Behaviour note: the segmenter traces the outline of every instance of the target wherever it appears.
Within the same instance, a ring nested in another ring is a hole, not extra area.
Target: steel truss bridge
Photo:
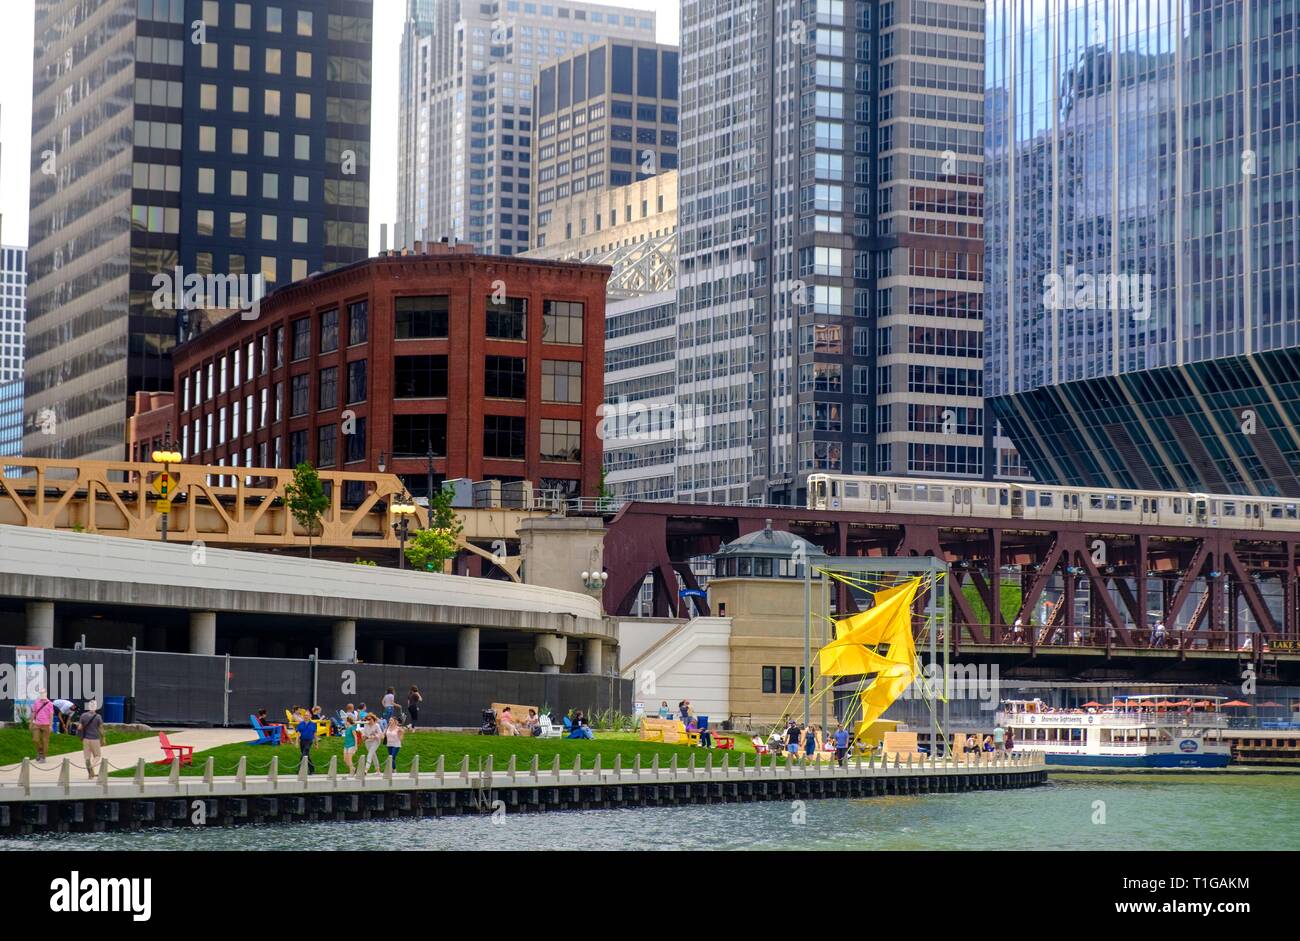
[[[308,550],[309,545],[335,555],[373,557],[382,553],[394,558],[400,547],[389,507],[404,488],[396,475],[318,470],[330,502],[321,520],[320,531],[310,535],[294,520],[285,503],[285,486],[293,480],[293,470],[180,464],[169,466],[174,484],[168,517],[168,539],[228,548]],[[162,539],[162,501],[152,486],[162,466],[150,463],[0,457],[0,524],[152,540]],[[518,582],[518,525],[523,518],[546,515],[539,511],[494,508],[456,510],[465,527],[460,540],[465,566],[474,574],[492,572]],[[427,526],[427,510],[418,506],[411,531]]]
[[[605,544],[607,612],[628,615],[648,574],[653,578],[655,616],[670,616],[677,611],[679,586],[700,588],[690,560],[713,554],[721,544],[771,525],[790,531],[834,556],[934,556],[950,563],[951,639],[955,650],[973,649],[1019,661],[1029,658],[1143,656],[1184,661],[1209,658],[1272,665],[1285,660],[1300,668],[1300,618],[1297,611],[1298,533],[1242,531],[1224,527],[1202,530],[1133,525],[968,518],[946,520],[932,516],[778,507],[719,506],[663,503],[628,503],[610,521]],[[837,588],[839,611],[855,611],[852,595],[843,584]],[[695,599],[704,614],[708,603]]]

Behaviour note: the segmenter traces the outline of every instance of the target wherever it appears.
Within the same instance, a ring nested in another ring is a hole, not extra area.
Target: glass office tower
[[[194,311],[156,305],[154,276],[163,273],[265,277],[266,289],[367,257],[372,0],[102,0],[40,0],[36,2],[28,310],[25,370],[27,456],[122,458],[128,409],[137,391],[169,390],[172,380],[170,353],[181,331],[195,330]]]
[[[1109,0],[988,0],[986,27],[986,388],[991,405],[1037,480],[1066,484],[1300,496],[1300,280],[1297,276],[1297,61],[1300,57],[1300,10],[1293,0],[1149,0],[1117,4]]]

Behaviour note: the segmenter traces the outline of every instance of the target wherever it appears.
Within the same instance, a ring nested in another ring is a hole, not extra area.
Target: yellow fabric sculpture
[[[836,639],[819,651],[819,665],[822,676],[847,676],[876,673],[875,678],[861,694],[862,713],[857,732],[860,736],[915,680],[915,649],[911,623],[912,609],[922,578],[914,578],[897,586],[875,593],[873,608],[836,622]]]

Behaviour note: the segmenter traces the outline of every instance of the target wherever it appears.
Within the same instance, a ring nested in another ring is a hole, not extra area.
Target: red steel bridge
[[[690,560],[714,553],[722,544],[770,525],[793,532],[832,556],[935,556],[950,562],[951,640],[955,651],[1023,663],[1026,657],[1061,664],[1079,657],[1172,660],[1193,669],[1195,661],[1218,660],[1223,678],[1236,676],[1234,665],[1253,664],[1263,676],[1300,675],[1300,614],[1297,610],[1297,558],[1300,533],[1218,528],[1196,529],[1079,521],[1057,522],[970,517],[952,518],[881,512],[814,510],[796,507],[628,503],[609,520],[605,545],[607,613],[627,616],[647,575],[653,576],[655,615],[668,616],[677,612],[679,587],[700,588]],[[855,610],[851,593],[841,584],[836,601],[841,612]],[[708,605],[696,600],[697,608],[707,614]]]

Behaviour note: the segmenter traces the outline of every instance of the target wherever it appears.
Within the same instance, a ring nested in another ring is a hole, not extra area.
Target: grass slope
[[[35,758],[34,744],[29,730],[20,728],[2,728],[0,732],[0,766],[17,764],[24,758]],[[81,752],[82,748],[81,740],[73,735],[56,734],[51,736],[49,753],[51,756]],[[158,732],[146,732],[138,730],[120,730],[109,726],[104,732],[106,745],[111,745],[151,736],[156,737]]]
[[[544,739],[519,737],[480,736],[466,733],[409,732],[397,760],[397,771],[408,771],[414,755],[419,754],[421,771],[433,771],[439,755],[444,755],[447,770],[459,769],[463,757],[469,756],[471,768],[477,770],[490,754],[495,769],[503,770],[513,754],[519,768],[527,768],[535,754],[542,768],[549,768],[555,756],[559,756],[562,767],[572,768],[576,758],[581,755],[584,767],[591,768],[598,754],[603,768],[613,768],[615,756],[621,756],[624,767],[630,767],[638,754],[644,767],[648,767],[655,754],[665,767],[674,755],[683,767],[693,754],[698,765],[705,763],[707,750],[688,746],[639,741],[635,733],[596,732],[595,740]],[[207,756],[213,756],[215,774],[234,774],[241,756],[248,756],[248,774],[264,774],[273,755],[278,755],[281,773],[296,773],[301,756],[296,744],[276,747],[235,744],[195,753],[194,765],[182,768],[182,774],[202,774]],[[344,771],[341,737],[330,737],[319,741],[311,756],[319,774],[326,772],[331,756],[339,756],[339,771]],[[715,765],[721,765],[723,755],[730,754],[732,763],[738,763],[741,753],[752,766],[756,757],[749,739],[738,736],[734,751],[711,750]],[[169,766],[146,766],[147,775],[167,775]],[[388,752],[382,745],[377,755],[386,762]],[[113,774],[130,775],[133,769]],[[363,746],[357,752],[364,758]]]

